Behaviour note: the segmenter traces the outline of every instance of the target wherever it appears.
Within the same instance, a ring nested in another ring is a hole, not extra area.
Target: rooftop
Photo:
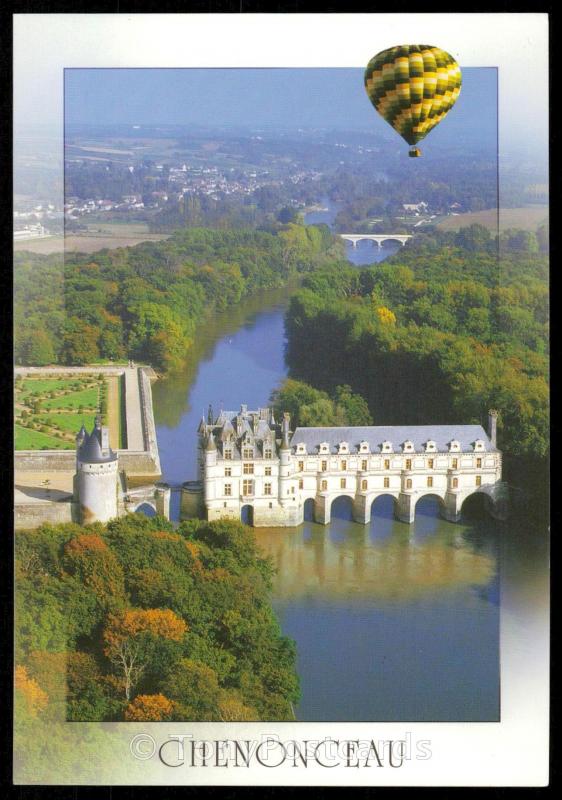
[[[478,440],[483,441],[485,451],[495,451],[488,435],[481,425],[427,425],[425,426],[370,426],[348,427],[298,427],[291,438],[291,446],[295,447],[302,442],[306,445],[308,452],[314,452],[321,443],[328,443],[330,452],[337,453],[341,442],[347,442],[351,452],[358,450],[361,442],[367,442],[371,452],[382,452],[382,442],[391,442],[394,448],[401,448],[406,441],[412,442],[415,452],[425,452],[427,441],[434,441],[438,452],[448,451],[450,441],[459,441],[461,452],[473,452],[473,445]]]

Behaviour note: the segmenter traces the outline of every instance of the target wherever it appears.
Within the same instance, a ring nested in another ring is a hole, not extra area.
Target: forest
[[[103,363],[131,358],[147,362],[162,371],[179,367],[188,356],[198,323],[211,310],[224,310],[257,290],[285,286],[301,274],[318,268],[341,256],[342,247],[324,226],[301,226],[289,222],[274,233],[252,230],[216,230],[195,228],[178,231],[166,241],[142,243],[134,247],[100,251],[92,255],[72,254],[66,256],[63,271],[57,256],[40,256],[27,253],[15,253],[15,297],[14,308],[16,336],[15,363],[30,365]]]
[[[282,635],[269,601],[273,568],[259,553],[252,529],[232,520],[211,523],[189,519],[176,528],[164,518],[132,514],[107,523],[81,527],[75,524],[45,525],[36,530],[19,532],[16,541],[16,716],[20,725],[40,718],[46,721],[293,720],[292,704],[300,699],[293,641]]]
[[[485,423],[489,407],[499,410],[498,445],[504,451],[507,470],[513,478],[523,470],[533,479],[543,481],[548,448],[548,315],[547,258],[540,250],[534,237],[509,231],[497,241],[485,228],[475,225],[458,233],[425,235],[380,265],[359,270],[343,263],[304,277],[302,288],[293,296],[287,317],[288,359],[291,376],[329,394],[343,383],[365,400],[374,424]]]

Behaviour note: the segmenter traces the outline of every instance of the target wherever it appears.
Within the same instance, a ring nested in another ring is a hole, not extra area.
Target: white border
[[[16,131],[30,124],[52,124],[62,144],[62,107],[63,67],[362,67],[375,52],[403,41],[430,41],[445,47],[464,66],[498,66],[499,72],[500,153],[509,147],[510,140],[524,135],[530,147],[546,152],[548,117],[548,19],[547,14],[403,14],[123,15],[35,14],[14,16],[14,122]],[[413,761],[400,770],[350,769],[313,770],[284,768],[255,771],[239,770],[163,771],[147,767],[146,780],[152,783],[282,784],[538,786],[548,783],[548,589],[545,579],[537,578],[533,603],[506,574],[502,575],[501,640],[502,664],[502,723],[440,724],[303,723],[228,725],[229,732],[278,733],[282,739],[325,736],[368,739],[402,738],[407,730],[417,739],[431,739],[433,756],[429,761]],[[201,723],[181,727],[208,737],[225,738],[226,726]]]

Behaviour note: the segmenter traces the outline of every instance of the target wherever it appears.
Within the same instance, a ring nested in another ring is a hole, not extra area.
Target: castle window
[[[270,482],[266,482],[264,485],[264,494],[267,495],[271,495],[272,493],[272,485]]]
[[[363,479],[361,483],[361,489],[364,491],[366,491],[368,487],[368,483],[367,480]]]
[[[321,471],[325,472],[326,470],[327,472],[327,461],[322,461],[321,464]]]
[[[390,484],[390,479],[387,477],[385,477],[384,480],[384,488],[389,488]]]
[[[346,487],[346,478],[341,478],[340,481],[340,488],[345,489]]]
[[[476,460],[476,464],[477,468],[481,468],[482,466],[482,458],[477,458]]]
[[[482,482],[482,479],[480,475],[479,475],[477,476],[476,477],[476,486],[481,486]]]
[[[301,491],[304,487],[304,483],[303,479],[299,479],[299,488]]]
[[[264,450],[264,458],[267,459],[271,459],[272,457],[272,450],[268,448]]]
[[[365,471],[368,469],[368,461],[366,460],[362,460],[362,464],[361,468],[364,472]]]
[[[232,453],[231,449],[225,449],[224,452],[224,459],[227,460],[231,460],[232,458]]]
[[[452,468],[454,469],[458,469],[458,460],[459,459],[455,458],[453,459],[452,460]]]
[[[291,494],[294,494],[295,492],[295,488],[293,485],[291,488]]]
[[[299,461],[298,464],[298,471],[300,472],[304,471],[304,461]]]
[[[406,487],[407,489],[411,489],[412,487],[412,479],[407,479],[406,482]]]
[[[225,483],[224,486],[224,495],[227,496],[231,496],[232,494],[232,485],[229,483]]]
[[[434,467],[434,459],[429,459],[428,462],[428,468],[433,469]]]
[[[253,448],[244,448],[243,453],[243,458],[245,459],[249,459],[253,458],[254,453],[253,452]]]
[[[384,469],[390,469],[390,461],[389,459],[385,459],[384,462]]]
[[[458,488],[458,478],[453,478],[453,488]]]
[[[230,477],[231,475],[231,467],[225,467],[225,477]]]
[[[322,491],[326,491],[328,488],[328,484],[327,480],[322,480],[321,483],[321,489]]]
[[[344,459],[341,463],[341,469],[342,471],[346,471],[347,469],[347,461],[345,460]]]
[[[432,478],[431,476],[427,478],[427,487],[433,487],[433,476]]]
[[[253,481],[251,480],[247,479],[243,480],[243,495],[253,495]]]
[[[265,476],[271,476],[272,472],[272,468],[270,467],[265,467]]]
[[[411,470],[412,468],[412,460],[410,459],[406,459],[406,467],[404,467],[408,470]]]
[[[244,463],[243,466],[243,474],[253,474],[254,472],[254,464],[252,463]]]

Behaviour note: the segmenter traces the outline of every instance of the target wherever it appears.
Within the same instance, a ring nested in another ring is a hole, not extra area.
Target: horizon
[[[363,85],[363,68],[271,68],[255,69],[189,68],[183,69],[131,68],[76,69],[65,69],[64,97],[65,101],[65,126],[133,126],[146,127],[171,126],[228,130],[260,129],[285,131],[314,130],[355,133],[370,133],[388,138],[393,135],[392,129],[370,104]],[[440,125],[431,132],[427,140],[439,146],[460,141],[480,146],[495,145],[497,138],[497,68],[473,68],[463,68],[463,86],[457,103]]]

